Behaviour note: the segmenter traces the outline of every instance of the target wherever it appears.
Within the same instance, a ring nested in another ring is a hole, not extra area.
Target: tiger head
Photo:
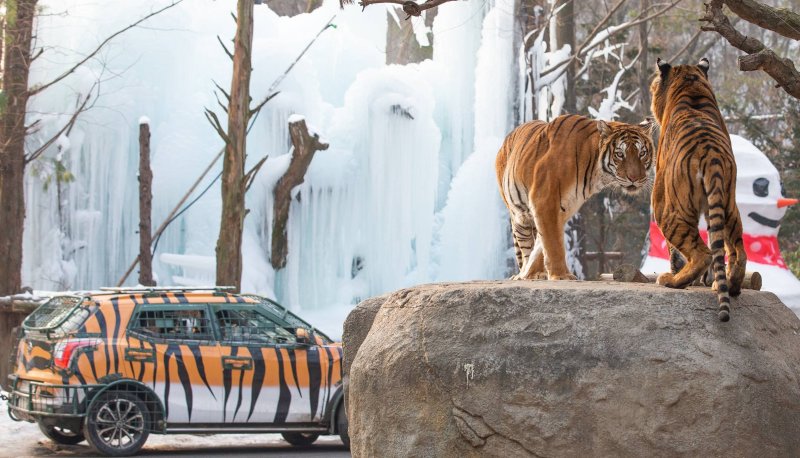
[[[676,100],[678,96],[685,95],[707,96],[713,99],[713,93],[708,80],[709,60],[703,57],[697,65],[682,65],[672,66],[659,58],[657,62],[657,72],[650,85],[650,91],[652,96],[651,109],[653,114],[660,125],[664,125],[665,117],[670,100]]]
[[[628,194],[635,194],[644,189],[650,180],[650,171],[653,163],[654,145],[652,139],[653,130],[656,126],[651,117],[638,125],[618,123],[609,124],[601,120],[596,121],[600,137],[600,148],[602,159],[602,170],[607,176],[606,182],[620,188]]]

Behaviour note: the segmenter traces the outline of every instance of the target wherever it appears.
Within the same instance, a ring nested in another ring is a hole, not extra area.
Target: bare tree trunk
[[[219,236],[216,249],[216,284],[222,286],[234,286],[237,292],[241,287],[242,259],[241,250],[243,226],[246,213],[245,206],[245,192],[246,130],[250,112],[249,101],[249,88],[251,72],[251,55],[253,32],[253,0],[239,0],[237,8],[237,28],[234,40],[233,72],[228,110],[228,124],[225,154],[223,160],[222,189],[222,210]]]
[[[26,129],[25,122],[27,101],[29,97],[28,81],[33,21],[37,0],[18,0],[15,7],[7,10],[4,46],[4,72],[2,86],[4,98],[0,114],[0,177],[0,219],[2,226],[0,233],[0,295],[12,294],[21,291],[22,248],[25,212],[24,190],[25,142]]]
[[[639,75],[638,73],[641,106],[639,111],[644,118],[650,115],[650,108],[651,102],[649,86],[649,80],[652,72],[648,60],[648,22],[644,22],[639,25],[639,47],[641,54],[639,61]],[[640,0],[640,11],[646,11],[649,6],[649,0]]]
[[[274,188],[273,223],[271,242],[271,264],[276,270],[285,267],[288,252],[287,235],[286,231],[291,201],[291,193],[294,188],[304,182],[304,176],[317,150],[326,150],[329,145],[319,141],[319,137],[316,133],[310,134],[303,118],[289,123],[289,130],[294,148],[289,166]]]
[[[570,46],[571,52],[575,51],[575,16],[574,1],[566,0],[562,9],[556,17],[557,25],[557,38],[559,47],[566,45]],[[571,62],[568,66],[566,73],[565,96],[565,102],[563,108],[564,113],[574,114],[578,112],[577,107],[577,98],[575,80],[576,66],[578,62]]]
[[[146,286],[155,286],[157,282],[153,281],[151,245],[152,241],[151,218],[152,196],[152,184],[153,176],[150,164],[150,130],[148,122],[141,122],[139,126],[139,144],[140,150],[139,173],[139,211],[140,215],[139,226],[140,245],[139,264],[139,284]]]

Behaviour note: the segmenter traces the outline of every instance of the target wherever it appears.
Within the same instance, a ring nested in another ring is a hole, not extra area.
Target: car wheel
[[[85,421],[84,431],[87,441],[98,453],[108,456],[131,456],[140,450],[148,438],[150,415],[144,402],[138,397],[132,393],[111,391],[102,394],[92,403]]]
[[[281,434],[284,439],[292,445],[297,446],[304,446],[313,444],[317,439],[320,435],[317,433],[304,433],[290,432],[286,432]]]
[[[66,445],[75,445],[85,440],[84,435],[82,431],[75,431],[57,426],[47,425],[39,422],[38,425],[42,433],[51,440],[59,444]]]
[[[341,404],[337,412],[337,416],[336,420],[337,424],[337,430],[341,440],[346,447],[350,449],[350,440],[348,430],[348,421],[344,404]]]

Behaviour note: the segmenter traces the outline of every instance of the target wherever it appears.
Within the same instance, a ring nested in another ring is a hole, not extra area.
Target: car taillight
[[[73,358],[78,352],[77,350],[84,347],[95,347],[100,343],[100,339],[69,339],[56,343],[55,350],[53,356],[53,360],[56,367],[66,370],[70,367]]]

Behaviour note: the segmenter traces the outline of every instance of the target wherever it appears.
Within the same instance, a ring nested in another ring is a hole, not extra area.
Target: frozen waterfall
[[[248,163],[270,156],[246,198],[250,213],[245,223],[243,289],[273,296],[336,337],[346,313],[358,300],[399,288],[431,281],[499,278],[505,275],[509,257],[506,215],[494,181],[494,155],[513,121],[513,2],[468,0],[441,7],[434,22],[434,59],[404,66],[385,66],[386,9],[381,5],[340,10],[338,0],[327,0],[319,10],[291,18],[278,17],[264,5],[256,6],[252,90],[255,104],[333,14],[337,17],[277,88],[280,93],[260,113],[248,138]],[[40,119],[41,131],[30,139],[34,143],[57,131],[74,108],[76,93],[85,93],[98,81],[99,98],[68,135],[28,169],[23,282],[43,290],[86,289],[114,285],[138,252],[137,119],[146,115],[151,121],[154,178],[153,224],[158,225],[224,145],[202,115],[204,107],[215,108],[214,81],[224,88],[230,84],[231,62],[216,42],[233,36],[230,4],[205,0],[182,4],[113,40],[95,59],[61,83],[33,99],[29,122]],[[51,79],[110,34],[166,2],[102,3],[60,2],[42,1],[47,14],[38,19],[38,42],[47,49],[31,70],[33,84]],[[159,240],[153,267],[160,284],[196,284],[214,282],[213,259],[220,214],[219,186],[215,184],[196,204],[174,221]],[[297,112],[331,145],[316,155],[303,184],[296,188],[288,226],[289,252],[286,267],[275,273],[269,263],[273,186],[287,166],[291,148],[286,120]],[[208,186],[222,168],[218,162],[193,196]],[[55,180],[57,167],[68,169],[74,180]]]

